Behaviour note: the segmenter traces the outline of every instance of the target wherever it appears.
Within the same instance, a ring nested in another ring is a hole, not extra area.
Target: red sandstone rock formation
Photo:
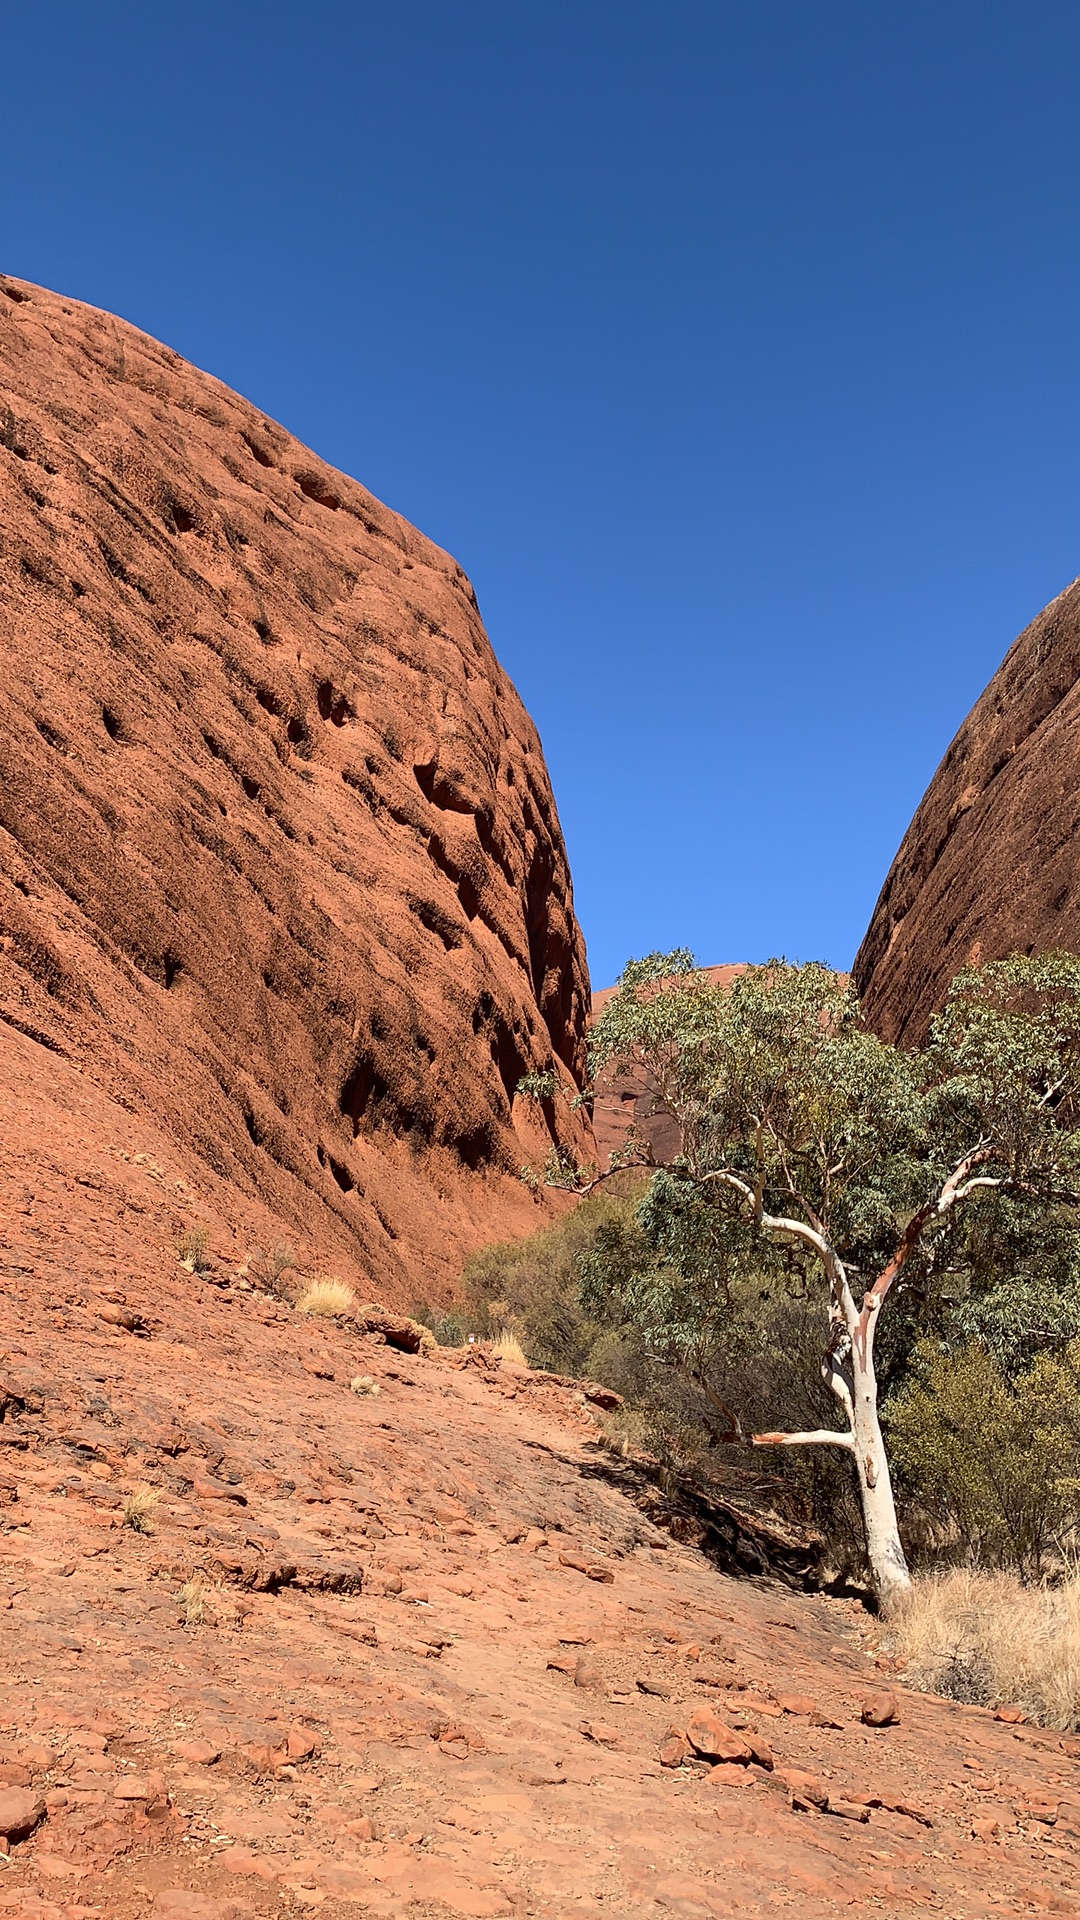
[[[521,1161],[547,1152],[549,1123],[575,1154],[589,1149],[587,1122],[556,1102],[548,1122],[514,1094],[521,1075],[556,1058],[569,1081],[580,1081],[589,986],[566,858],[539,738],[488,642],[468,580],[453,559],[221,384],[111,315],[12,281],[0,282],[0,1024],[0,1074],[16,1070],[2,1035],[14,1028],[34,1042],[41,1074],[63,1054],[122,1109],[149,1115],[182,1146],[189,1175],[213,1170],[318,1252],[352,1258],[388,1298],[441,1290],[472,1245],[536,1225],[536,1207],[516,1178]]]
[[[1080,581],[1069,587],[1021,634],[951,745],[914,817],[886,881],[853,969],[870,1021],[887,1039],[913,1044],[921,1041],[957,970],[1018,951],[1080,946]]]

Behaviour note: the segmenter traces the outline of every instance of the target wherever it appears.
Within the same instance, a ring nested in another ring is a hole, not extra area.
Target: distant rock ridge
[[[905,1044],[921,1043],[956,971],[1019,951],[1080,947],[1080,582],[1073,582],[1020,635],[948,749],[913,819],[890,870],[852,970],[869,1020],[887,1039]]]
[[[245,401],[130,325],[76,302],[7,278],[0,285],[0,1032],[16,1029],[37,1044],[42,1071],[61,1053],[127,1109],[152,1114],[198,1166],[232,1181],[328,1258],[353,1258],[389,1299],[446,1288],[472,1246],[538,1224],[518,1169],[558,1141],[579,1156],[592,1147],[586,1116],[514,1099],[520,1077],[556,1058],[569,1086],[582,1079],[589,981],[564,845],[538,734],[491,649],[468,578],[452,558]]]

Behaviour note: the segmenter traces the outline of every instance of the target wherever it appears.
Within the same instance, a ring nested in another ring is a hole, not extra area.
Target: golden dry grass
[[[491,1343],[491,1351],[502,1359],[521,1366],[529,1367],[529,1361],[517,1337],[512,1332],[502,1331]]]
[[[206,1223],[200,1223],[185,1230],[177,1246],[177,1254],[182,1265],[190,1272],[201,1273],[207,1271],[212,1264],[210,1252],[210,1231]]]
[[[320,1279],[312,1283],[298,1299],[296,1303],[298,1310],[309,1315],[335,1318],[352,1316],[356,1308],[356,1297],[352,1289],[344,1282],[334,1279]]]
[[[1060,1730],[1080,1728],[1080,1575],[1069,1578],[1055,1586],[1025,1587],[1013,1576],[960,1569],[916,1580],[911,1596],[883,1630],[882,1645],[906,1658],[905,1681],[916,1686],[991,1707],[1014,1704],[1043,1726]]]
[[[192,1626],[203,1624],[205,1619],[206,1599],[206,1589],[204,1583],[196,1579],[190,1579],[180,1588],[176,1596],[184,1611],[185,1624]]]
[[[357,1395],[363,1397],[373,1397],[379,1395],[381,1388],[377,1380],[371,1376],[357,1376],[350,1380],[350,1388]]]
[[[127,1495],[122,1504],[121,1513],[123,1524],[139,1533],[150,1533],[150,1517],[160,1498],[159,1490],[149,1486],[142,1486]]]

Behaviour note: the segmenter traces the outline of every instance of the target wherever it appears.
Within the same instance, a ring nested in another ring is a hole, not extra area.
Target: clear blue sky
[[[630,954],[686,942],[708,961],[788,956],[850,962],[899,839],[937,761],[1017,631],[1080,570],[1080,6],[1028,0],[695,0],[455,0],[191,1],[53,0],[4,8],[0,266],[120,313],[235,386],[457,554],[472,576],[492,638],[541,728],[566,834],[596,983],[610,982]]]

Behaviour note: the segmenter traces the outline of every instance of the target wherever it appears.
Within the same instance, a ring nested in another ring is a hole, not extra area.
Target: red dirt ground
[[[240,1256],[274,1224],[144,1118],[114,1105],[72,1065],[9,1033],[12,1068],[0,1096],[3,1303],[0,1318],[0,1618],[6,1676],[0,1701],[0,1819],[46,1815],[0,1866],[0,1916],[237,1919],[315,1911],[336,1916],[632,1915],[641,1917],[934,1912],[954,1916],[1080,1911],[1080,1765],[1075,1744],[897,1688],[899,1723],[872,1730],[859,1717],[867,1689],[896,1682],[875,1670],[857,1607],[724,1577],[697,1550],[658,1531],[641,1491],[604,1449],[583,1397],[527,1372],[468,1363],[460,1352],[412,1358],[340,1326],[316,1324],[250,1286]],[[696,1761],[679,1737],[700,1708],[714,1716],[773,1765]],[[189,1274],[175,1258],[176,1225],[192,1202],[213,1225],[213,1270]],[[121,1523],[122,1499],[146,1485],[159,1493],[144,1535]],[[181,1587],[201,1586],[203,1620],[187,1622]],[[382,1390],[355,1394],[358,1375]]]

